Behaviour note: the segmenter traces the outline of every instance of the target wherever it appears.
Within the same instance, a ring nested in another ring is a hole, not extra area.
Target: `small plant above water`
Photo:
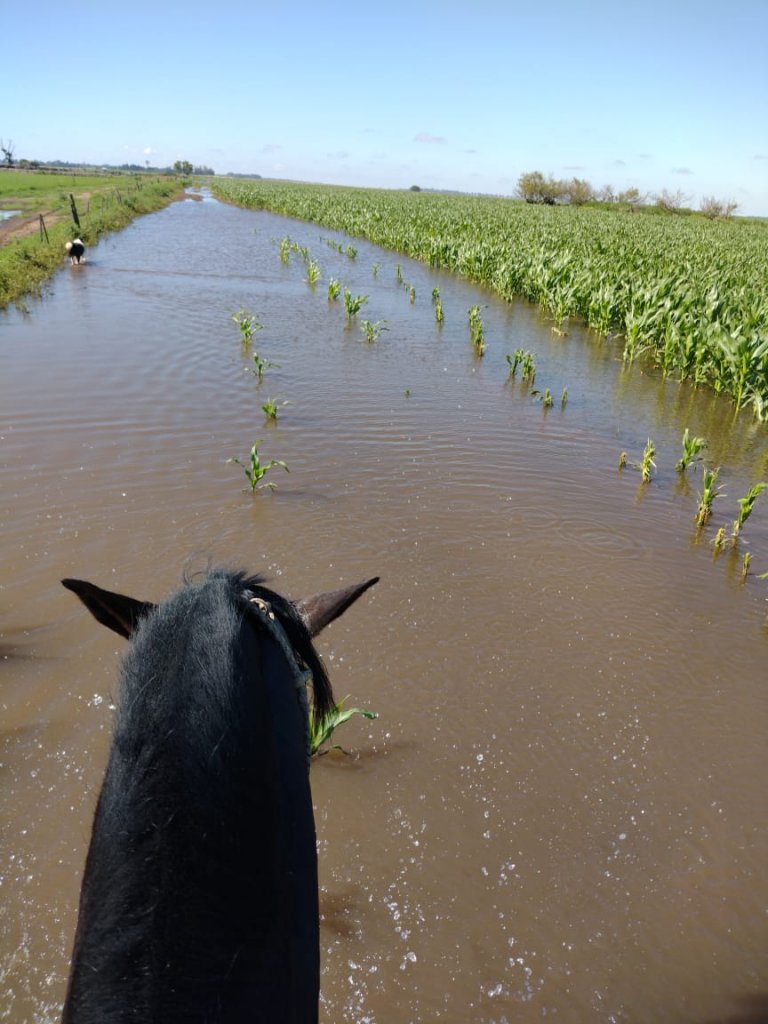
[[[409,299],[411,304],[414,304],[416,299],[416,291],[414,286],[410,286],[409,291]]]
[[[688,428],[686,428],[682,439],[683,453],[676,465],[676,470],[680,473],[684,473],[688,466],[701,461],[701,457],[700,452],[707,447],[707,441],[703,438],[690,436]]]
[[[697,527],[702,528],[711,516],[713,503],[715,499],[722,496],[721,489],[716,483],[720,468],[712,470],[706,468],[703,475],[703,489],[699,496],[699,503],[695,519]]]
[[[351,321],[365,304],[368,300],[368,296],[364,295],[360,295],[353,297],[349,289],[345,289],[344,294],[344,302],[348,320]]]
[[[260,356],[258,352],[253,352],[252,356],[254,364],[254,368],[246,367],[246,371],[251,373],[256,376],[259,383],[263,380],[264,369],[275,368],[280,368],[280,364],[265,360]]]
[[[648,439],[644,450],[642,459],[640,463],[630,462],[628,460],[627,452],[621,452],[618,466],[620,470],[629,465],[633,468],[641,472],[642,480],[644,484],[651,480],[651,471],[657,467],[654,458],[656,451],[655,446],[651,439]]]
[[[374,263],[372,267],[372,274],[373,278],[377,278],[380,267],[380,263]]]
[[[313,715],[310,716],[310,748],[312,756],[320,756],[333,749],[348,753],[338,743],[321,750],[330,739],[335,729],[355,715],[359,715],[372,721],[378,717],[376,713],[367,709],[359,708],[343,709],[344,701],[349,698],[344,698],[322,719],[318,723]]]
[[[328,301],[337,301],[340,293],[340,282],[334,278],[329,279],[327,294],[328,296]]]
[[[255,332],[263,329],[263,324],[261,324],[255,314],[248,312],[242,308],[232,315],[232,320],[238,325],[241,335],[241,341],[244,346],[250,345]]]
[[[290,403],[286,401],[281,401],[278,399],[268,398],[261,406],[262,411],[264,412],[265,416],[268,421],[277,421],[279,409],[286,407]]]
[[[442,325],[444,321],[444,316],[442,304],[441,300],[438,298],[435,302],[434,306],[435,316],[435,320],[438,325]]]
[[[468,311],[470,338],[477,356],[481,357],[484,355],[486,346],[484,335],[484,328],[481,316],[481,307],[478,305],[473,305]]]
[[[561,408],[565,408],[567,404],[568,398],[568,391],[567,387],[564,387],[561,397]]]
[[[237,457],[226,459],[227,463],[240,465],[243,470],[250,487],[252,493],[262,489],[274,490],[276,486],[273,482],[264,482],[264,478],[270,470],[276,466],[282,467],[288,473],[288,466],[282,460],[272,459],[265,464],[261,463],[258,446],[262,442],[257,440],[250,449],[248,461],[244,462]]]
[[[288,264],[292,245],[290,238],[286,236],[280,241],[279,248],[279,252],[280,258],[283,263]]]
[[[380,321],[372,322],[368,320],[363,320],[360,325],[361,329],[365,335],[367,343],[374,343],[378,338],[382,332],[387,330],[386,321]]]
[[[307,279],[310,286],[314,288],[321,275],[320,267],[314,259],[310,259],[307,264]]]
[[[346,250],[346,254],[349,259],[355,259],[357,255],[357,249],[351,245],[347,245]]]
[[[741,529],[753,511],[754,505],[759,495],[768,488],[768,482],[760,482],[752,487],[744,497],[738,499],[739,509],[738,517],[733,524],[732,536],[735,538],[740,534]]]

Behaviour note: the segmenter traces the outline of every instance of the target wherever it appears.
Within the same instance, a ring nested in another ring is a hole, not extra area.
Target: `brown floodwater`
[[[174,204],[98,244],[83,267],[62,267],[43,299],[0,315],[0,466],[4,569],[0,594],[2,833],[0,856],[0,1021],[54,1023],[60,1012],[90,821],[107,751],[120,640],[96,625],[58,580],[74,575],[153,601],[175,589],[184,568],[218,562],[268,572],[276,588],[293,597],[379,574],[382,581],[319,642],[337,694],[380,713],[374,722],[355,719],[336,734],[352,755],[330,754],[311,769],[320,853],[323,1024],[538,1021],[756,1024],[768,1014],[768,900],[765,747],[768,724],[768,580],[768,494],[759,498],[736,551],[713,554],[714,529],[735,519],[738,497],[768,473],[768,432],[712,395],[622,364],[616,347],[573,325],[561,339],[537,307],[507,304],[474,286],[359,241],[354,261],[325,244],[336,233],[206,200]],[[684,428],[709,439],[708,461],[722,467],[713,523],[698,538],[693,525],[702,469],[681,478],[674,469]],[[231,456],[245,456],[254,440],[291,469],[272,471],[279,490],[252,496]],[[329,275],[370,299],[358,317],[387,323],[374,345],[325,296]],[[258,386],[231,315],[241,307],[260,316],[254,349],[274,363]],[[554,407],[508,376],[505,355],[521,347],[536,355],[536,390],[552,389]],[[298,254],[281,263],[277,243],[285,235],[310,248],[324,275],[313,292]],[[656,474],[645,488],[634,468],[616,469],[621,450],[638,462],[648,437],[656,444]],[[488,352],[476,359],[468,338],[467,309],[482,304]],[[259,408],[268,396],[290,402],[270,426]],[[437,328],[430,297],[439,287],[446,321]],[[741,582],[742,555],[749,550],[753,575]],[[395,279],[397,262],[416,299]]]

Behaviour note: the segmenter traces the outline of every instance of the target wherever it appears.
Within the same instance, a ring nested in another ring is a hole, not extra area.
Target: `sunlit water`
[[[506,305],[468,284],[360,242],[354,261],[328,247],[321,229],[208,201],[177,203],[89,250],[85,266],[63,268],[43,300],[0,316],[2,507],[5,565],[1,595],[3,831],[0,858],[0,1020],[53,1022],[60,1012],[90,820],[107,749],[120,640],[97,626],[58,581],[74,575],[153,601],[176,587],[183,568],[219,561],[269,573],[275,586],[293,597],[379,574],[382,582],[320,640],[338,696],[380,712],[376,722],[352,721],[337,734],[352,756],[330,754],[312,767],[322,887],[322,1019],[326,1022],[527,1022],[532,1021],[700,1022],[764,1020],[768,992],[765,743],[768,720],[768,581],[768,495],[759,499],[737,549],[713,556],[714,529],[735,519],[738,497],[767,473],[766,432],[714,397],[620,364],[615,347],[572,325],[564,339],[528,304]],[[710,464],[722,466],[713,525],[698,537],[693,527],[701,469],[681,479],[674,469],[684,428],[708,438]],[[245,457],[253,441],[290,468],[271,471],[279,490],[252,496],[231,456]],[[358,316],[388,327],[371,346],[325,293],[329,276],[370,299]],[[231,315],[242,307],[263,322],[252,347],[275,366],[258,386]],[[324,275],[313,291],[299,256],[281,264],[277,242],[286,235],[310,248]],[[538,370],[533,388],[508,378],[505,353],[532,350]],[[638,462],[648,437],[655,441],[657,471],[647,487],[632,467],[617,471],[620,451]],[[488,352],[477,360],[469,343],[467,309],[482,304]],[[259,407],[268,396],[290,402],[268,426]],[[435,325],[432,288],[440,288],[446,323]],[[741,583],[742,555],[748,550],[753,574]],[[395,280],[398,261],[416,300]]]

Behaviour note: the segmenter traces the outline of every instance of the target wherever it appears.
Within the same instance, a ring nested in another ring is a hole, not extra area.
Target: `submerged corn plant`
[[[435,320],[438,325],[442,325],[444,321],[444,316],[442,302],[438,297],[434,304]]]
[[[372,277],[377,278],[380,268],[380,264],[377,262],[372,265]]]
[[[477,356],[483,356],[486,348],[484,333],[484,328],[481,316],[481,307],[478,305],[473,305],[468,311],[470,338]]]
[[[654,444],[651,439],[648,439],[643,454],[642,460],[640,465],[640,469],[643,482],[646,483],[651,480],[651,470],[656,468],[654,457],[656,450]]]
[[[338,743],[321,750],[330,739],[335,729],[354,716],[359,715],[372,721],[377,718],[377,713],[363,708],[352,708],[344,709],[343,704],[349,698],[345,698],[338,703],[318,722],[315,718],[314,714],[310,716],[310,747],[312,756],[322,755],[333,749],[337,749],[347,753]]]
[[[691,437],[688,428],[686,428],[682,439],[683,453],[676,465],[676,470],[680,473],[684,473],[688,466],[701,460],[700,452],[707,447],[707,441],[701,437]]]
[[[307,264],[307,279],[310,286],[314,288],[321,275],[320,267],[315,259],[310,259]]]
[[[347,245],[346,250],[346,254],[349,259],[355,259],[357,255],[357,249],[351,245]]]
[[[545,408],[551,408],[553,405],[553,398],[549,388],[546,388],[543,398],[543,404]]]
[[[568,391],[567,387],[564,387],[561,397],[561,408],[565,408],[567,404],[568,398]]]
[[[699,528],[703,527],[712,514],[712,509],[713,503],[716,498],[721,497],[721,489],[716,483],[719,473],[719,469],[705,469],[703,476],[703,489],[699,496],[699,503],[695,519],[696,524]]]
[[[260,383],[263,378],[264,370],[270,368],[280,368],[280,364],[265,360],[260,356],[258,352],[253,352],[252,356],[254,364],[254,368],[246,367],[246,371],[252,373]]]
[[[330,278],[327,291],[328,301],[337,301],[340,293],[340,282],[334,278]]]
[[[250,487],[252,494],[257,490],[266,489],[274,490],[276,486],[273,482],[263,482],[267,473],[276,466],[282,467],[285,471],[289,472],[288,466],[282,460],[272,459],[268,463],[262,464],[259,453],[258,446],[262,441],[257,440],[250,449],[248,461],[244,462],[237,457],[228,458],[225,462],[239,465],[243,470]]]
[[[506,354],[505,358],[509,368],[509,378],[515,378],[517,367],[521,363],[524,353],[523,348],[515,349],[514,355]]]
[[[374,343],[378,338],[382,332],[387,330],[386,321],[380,321],[372,322],[368,320],[363,320],[360,325],[362,332],[365,334],[367,343]]]
[[[241,342],[246,347],[251,344],[254,333],[259,330],[263,329],[263,324],[260,323],[256,315],[240,308],[236,313],[232,314],[232,320],[238,325],[241,335]]]
[[[743,557],[742,565],[741,578],[743,583],[746,579],[746,578],[749,573],[749,567],[751,559],[751,552],[746,552]]]
[[[351,321],[365,304],[368,300],[368,296],[364,295],[360,295],[353,297],[349,289],[345,289],[344,294],[344,302],[348,320]]]
[[[739,511],[737,518],[734,522],[732,534],[734,538],[738,536],[744,524],[750,516],[753,510],[755,502],[761,493],[768,488],[768,482],[761,482],[751,487],[744,497],[738,499]]]
[[[276,421],[278,417],[278,410],[289,405],[289,401],[280,401],[279,399],[267,398],[260,408],[264,413],[267,421]]]
[[[292,245],[290,238],[286,236],[279,242],[279,253],[281,261],[286,264],[289,262]]]
[[[521,365],[521,373],[522,379],[528,382],[532,385],[535,381],[536,371],[536,366],[531,352],[526,352],[522,354]]]

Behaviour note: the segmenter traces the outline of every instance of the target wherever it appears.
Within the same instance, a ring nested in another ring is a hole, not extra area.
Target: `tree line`
[[[680,212],[686,209],[691,198],[680,190],[673,192],[665,189],[657,193],[642,193],[634,186],[617,193],[610,184],[597,191],[587,180],[574,177],[568,180],[545,176],[538,170],[521,174],[517,183],[516,194],[527,203],[548,205],[565,204],[579,206],[595,202],[622,205],[632,210],[644,206],[653,206],[667,212]],[[699,211],[711,219],[721,218],[730,219],[739,205],[734,200],[719,200],[712,196],[702,198]]]

